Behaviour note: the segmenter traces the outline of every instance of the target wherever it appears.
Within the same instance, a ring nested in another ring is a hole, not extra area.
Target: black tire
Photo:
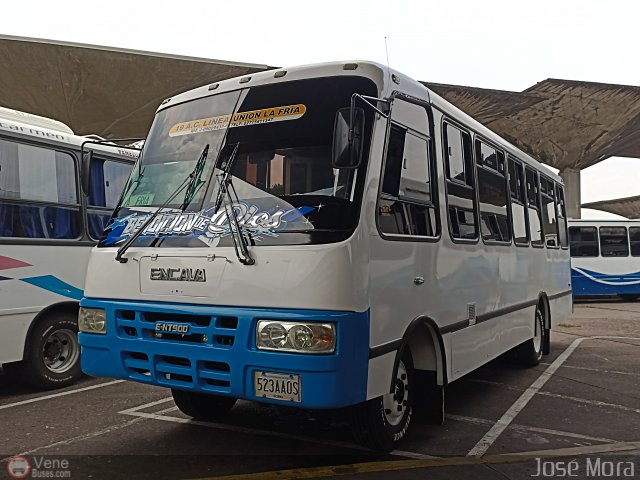
[[[417,421],[432,425],[441,425],[444,423],[445,409],[445,390],[443,386],[437,384],[437,375],[435,371],[428,371],[414,370],[415,387],[414,391],[416,395],[415,400],[413,418]]]
[[[40,319],[29,336],[25,358],[18,366],[23,381],[38,388],[45,389],[50,389],[66,387],[76,382],[82,375],[80,360],[80,348],[77,337],[78,332],[77,315],[70,312],[57,312]]]
[[[534,321],[534,337],[528,340],[522,344],[515,348],[519,362],[525,366],[529,367],[538,365],[542,358],[545,341],[544,339],[546,330],[544,324],[544,315],[539,305],[536,306]]]
[[[640,297],[640,295],[634,294],[620,294],[618,295],[622,300],[627,301],[635,301],[639,299]]]
[[[543,355],[547,355],[550,353],[551,349],[551,333],[550,329],[544,329],[543,346]]]
[[[398,364],[395,374],[394,392],[368,401],[352,407],[351,424],[354,437],[358,443],[374,450],[387,452],[393,450],[406,434],[412,418],[414,401],[415,379],[412,358],[407,348]],[[395,413],[389,408],[390,404],[395,405],[396,411]]]
[[[236,402],[236,398],[179,390],[175,389],[171,389],[174,402],[182,413],[195,419],[209,421],[217,420],[222,418],[229,412]]]

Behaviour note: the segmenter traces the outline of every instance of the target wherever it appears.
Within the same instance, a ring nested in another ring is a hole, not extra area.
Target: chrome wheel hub
[[[401,422],[406,410],[408,406],[409,386],[407,371],[403,362],[399,362],[393,392],[383,396],[383,406],[385,418],[390,425],[397,426]]]
[[[53,331],[45,340],[42,352],[42,357],[45,365],[48,370],[54,373],[64,373],[72,368],[79,358],[79,348],[76,333],[67,329]]]

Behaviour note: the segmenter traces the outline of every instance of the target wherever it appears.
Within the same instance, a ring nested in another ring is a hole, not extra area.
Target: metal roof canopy
[[[588,208],[607,212],[619,215],[631,219],[636,219],[640,218],[640,195],[610,200],[599,201],[582,204],[582,208]]]
[[[224,61],[87,45],[49,40],[4,36],[0,37],[0,105],[14,109],[56,119],[68,124],[79,135],[94,133],[106,138],[145,137],[156,109],[163,99],[198,86],[228,78],[265,70],[272,67],[263,65]]]

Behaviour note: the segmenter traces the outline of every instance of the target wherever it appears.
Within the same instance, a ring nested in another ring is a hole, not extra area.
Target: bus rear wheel
[[[536,307],[534,321],[534,336],[530,339],[517,347],[516,351],[519,361],[525,366],[534,366],[538,365],[544,352],[546,342],[545,338],[548,334],[544,324],[544,317],[540,303]]]
[[[353,434],[357,442],[371,449],[381,451],[391,451],[405,435],[410,424],[413,412],[415,386],[413,364],[410,352],[406,350],[398,364],[394,380],[393,391],[380,397],[368,401],[353,407],[353,413],[351,417],[351,423]]]
[[[24,381],[33,386],[43,389],[51,389],[65,387],[75,383],[82,375],[80,363],[80,348],[77,337],[78,332],[77,321],[77,316],[69,312],[60,312],[50,315],[39,321],[33,329],[28,341],[28,348],[24,360],[18,367]]]
[[[171,389],[174,402],[180,411],[186,415],[199,420],[212,421],[221,419],[229,412],[236,402],[236,398],[179,390],[175,389]]]

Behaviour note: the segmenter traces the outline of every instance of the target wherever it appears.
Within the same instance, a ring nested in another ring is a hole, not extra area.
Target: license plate
[[[281,400],[298,403],[301,402],[301,381],[299,375],[258,371],[254,371],[254,378],[255,392],[257,397]]]

